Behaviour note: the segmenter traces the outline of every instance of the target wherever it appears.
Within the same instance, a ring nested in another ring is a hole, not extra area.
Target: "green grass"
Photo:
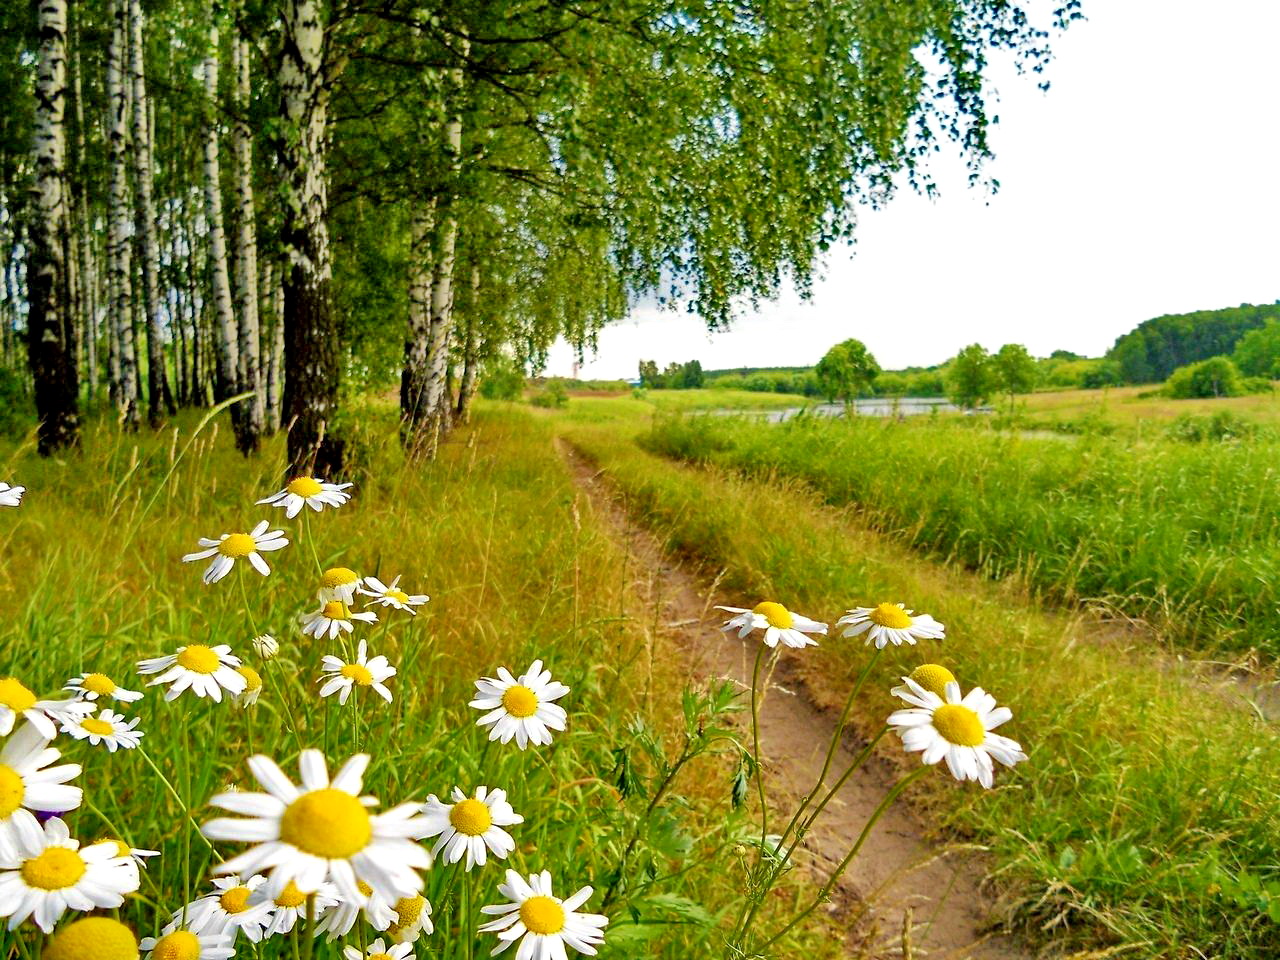
[[[1256,647],[1272,657],[1280,652],[1280,581],[1273,575],[1280,561],[1280,442],[1265,438],[1238,443],[1189,443],[1163,439],[1139,443],[1118,436],[1050,437],[985,429],[951,421],[859,419],[852,423],[809,418],[778,425],[738,418],[698,417],[660,419],[645,442],[655,451],[685,460],[712,463],[758,476],[781,475],[804,481],[832,505],[853,505],[879,530],[995,578],[1017,575],[1043,595],[1065,602],[1092,601],[1145,620],[1173,642],[1195,651],[1243,651]]]
[[[941,485],[930,459],[948,455],[944,443],[980,443],[980,435],[892,431],[879,424],[862,425],[848,435],[866,440],[857,448],[805,428],[759,440],[756,452],[776,469],[768,478],[674,462],[644,451],[631,439],[646,429],[645,411],[632,401],[614,400],[580,406],[559,422],[567,437],[602,467],[633,511],[681,553],[723,579],[719,600],[741,606],[767,597],[829,622],[851,605],[895,600],[934,615],[949,626],[945,643],[889,650],[868,695],[854,706],[863,733],[874,733],[892,707],[890,681],[925,661],[942,662],[957,674],[963,686],[981,685],[1015,712],[1006,732],[1022,742],[1031,759],[998,777],[994,791],[963,788],[939,772],[914,796],[941,838],[969,838],[987,847],[1001,903],[1016,924],[1057,951],[1099,949],[1097,956],[1268,959],[1280,950],[1280,843],[1273,817],[1280,794],[1280,745],[1273,727],[1162,661],[1140,640],[1124,633],[1106,642],[1080,639],[1081,621],[1041,607],[1016,584],[987,582],[949,566],[926,562],[900,541],[872,532],[860,514],[824,505],[805,484],[787,476],[798,463],[835,463],[841,454],[866,476],[910,492],[922,472]],[[869,655],[860,643],[833,638],[799,656],[811,686],[839,703],[848,677]],[[990,508],[999,511],[1002,488],[986,486]],[[753,428],[725,423],[728,438]],[[963,496],[953,483],[938,498]],[[965,465],[951,456],[953,472]]]
[[[658,410],[664,412],[721,410],[744,411],[789,409],[814,405],[816,400],[802,395],[758,392],[725,388],[707,388],[694,390],[643,390],[643,399]]]
[[[698,731],[715,728],[725,707],[691,695],[682,703],[665,666],[668,650],[636,622],[624,556],[579,507],[572,480],[552,447],[549,423],[523,410],[484,404],[475,427],[458,433],[429,468],[405,465],[397,448],[395,409],[371,404],[353,420],[354,501],[341,509],[294,521],[254,501],[279,488],[280,439],[253,461],[236,455],[228,432],[184,416],[169,433],[128,437],[101,423],[89,429],[80,456],[41,461],[26,442],[0,453],[4,478],[30,488],[22,507],[0,513],[1,675],[12,674],[45,697],[83,669],[106,672],[127,688],[142,689],[133,664],[191,643],[227,643],[266,678],[261,702],[249,709],[184,697],[166,704],[154,689],[129,712],[140,717],[144,749],[114,753],[60,736],[66,759],[83,764],[84,806],[66,816],[73,836],[86,841],[113,834],[138,847],[161,850],[119,916],[142,936],[151,934],[190,897],[205,892],[213,854],[191,826],[212,816],[206,800],[229,784],[254,789],[243,761],[254,751],[267,752],[295,777],[299,747],[321,747],[334,767],[359,747],[374,757],[364,785],[385,806],[482,784],[505,787],[525,823],[511,829],[518,845],[510,860],[467,874],[439,863],[426,876],[437,931],[418,945],[418,956],[470,960],[493,947],[492,935],[475,936],[478,905],[496,902],[503,867],[551,871],[562,897],[586,883],[597,887],[589,911],[616,885],[604,957],[713,955],[741,897],[740,845],[752,830],[750,814],[730,808],[731,769]],[[340,564],[385,579],[403,573],[405,589],[434,597],[416,618],[392,610],[367,632],[370,647],[399,666],[392,704],[359,696],[344,708],[316,696],[320,656],[344,653],[344,644],[301,637],[295,617],[313,607],[319,568]],[[505,665],[520,674],[537,657],[568,685],[569,729],[549,748],[522,752],[487,743],[468,704],[475,679]],[[179,562],[201,536],[214,537],[271,518],[294,542],[268,557],[274,571],[266,579],[242,567],[210,588],[199,582],[204,565]],[[43,939],[29,923],[13,934],[0,931],[0,957],[33,956]],[[784,950],[828,957],[839,945],[815,926],[786,941]],[[682,750],[700,753],[659,802],[654,793]],[[248,641],[262,631],[281,639],[281,656],[263,665]],[[260,958],[296,957],[297,944],[279,936],[251,953]],[[792,877],[785,895],[798,897],[805,883]],[[376,937],[360,924],[351,943]],[[315,956],[337,956],[336,947],[319,946]]]

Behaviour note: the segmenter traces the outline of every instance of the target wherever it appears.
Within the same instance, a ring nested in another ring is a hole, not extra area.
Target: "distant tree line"
[[[653,389],[697,389],[704,385],[705,379],[701,364],[696,358],[685,363],[670,362],[663,371],[659,372],[656,361],[642,360],[639,364],[639,378],[642,387]]]
[[[1132,331],[1119,337],[1105,358],[1115,364],[1121,382],[1139,384],[1165,382],[1178,368],[1213,357],[1230,355],[1248,333],[1266,325],[1268,321],[1280,319],[1280,304],[1262,305],[1243,304],[1238,307],[1161,316],[1145,321]]]

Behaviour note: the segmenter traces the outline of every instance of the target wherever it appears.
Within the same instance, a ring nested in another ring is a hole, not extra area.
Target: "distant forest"
[[[1118,339],[1105,357],[1118,365],[1121,382],[1138,384],[1162,382],[1180,367],[1216,356],[1231,354],[1239,340],[1250,331],[1264,326],[1268,319],[1280,320],[1280,301],[1269,305],[1243,304],[1237,307],[1161,316],[1146,321]]]

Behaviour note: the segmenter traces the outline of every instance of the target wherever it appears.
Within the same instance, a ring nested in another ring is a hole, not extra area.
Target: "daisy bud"
[[[268,660],[274,658],[279,651],[279,642],[271,635],[265,634],[255,637],[252,641],[253,648],[261,659]]]

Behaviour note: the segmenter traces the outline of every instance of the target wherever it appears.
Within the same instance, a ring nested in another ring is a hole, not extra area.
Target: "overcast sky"
[[[1120,335],[1151,316],[1280,299],[1280,81],[1274,45],[1280,33],[1280,3],[1266,0],[1085,0],[1086,19],[1055,40],[1047,94],[1003,63],[991,70],[991,86],[999,96],[990,172],[1002,185],[994,196],[966,187],[961,161],[941,155],[931,167],[943,193],[935,202],[902,191],[886,210],[861,212],[857,248],[833,251],[809,303],[788,294],[737,320],[729,332],[710,335],[698,318],[640,305],[628,319],[601,332],[599,352],[581,368],[580,377],[634,377],[639,357],[665,363],[696,358],[706,367],[812,365],[832,343],[853,336],[864,341],[886,369],[941,362],[975,339],[992,349],[1012,340],[1043,356],[1057,347],[1098,356]],[[569,375],[573,354],[563,342],[553,349],[548,374]]]

